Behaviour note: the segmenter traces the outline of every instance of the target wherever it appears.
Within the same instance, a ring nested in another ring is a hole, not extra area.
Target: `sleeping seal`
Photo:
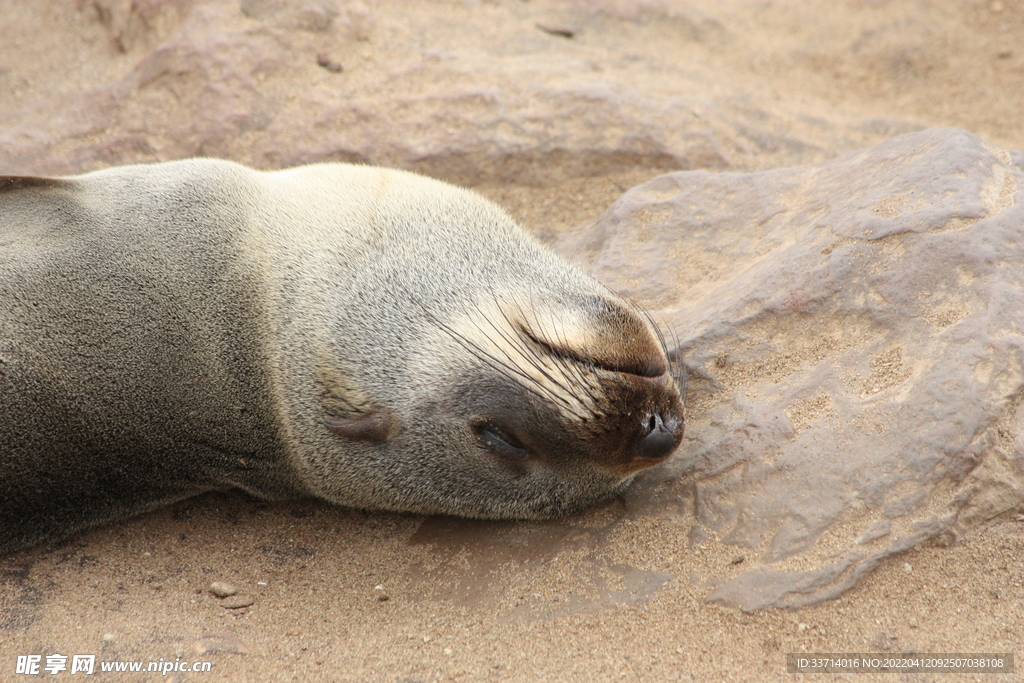
[[[195,160],[115,168],[70,178],[0,177],[0,552],[7,552],[211,490],[238,487],[262,499],[314,496],[344,506],[489,518],[543,518],[582,508],[618,492],[637,471],[668,458],[683,438],[683,406],[661,338],[643,313],[535,242],[499,208],[471,192],[405,172],[335,163],[262,173],[225,161]]]

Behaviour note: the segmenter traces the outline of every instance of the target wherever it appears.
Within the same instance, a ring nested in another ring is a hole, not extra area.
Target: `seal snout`
[[[673,453],[679,442],[677,430],[670,430],[659,412],[653,412],[647,423],[647,434],[642,439],[638,451],[640,456],[645,459],[656,460],[664,459]]]
[[[536,374],[537,385],[544,387],[540,395],[552,398],[549,402],[562,416],[561,424],[573,440],[558,447],[536,450],[556,460],[564,453],[573,453],[578,461],[587,461],[620,475],[628,475],[666,460],[682,442],[684,426],[682,397],[663,339],[655,326],[639,309],[610,296],[586,296],[555,306],[542,300],[534,302],[530,308],[517,310],[513,316],[519,336],[537,353],[525,367],[544,368]],[[557,439],[560,435],[550,435],[549,440]]]

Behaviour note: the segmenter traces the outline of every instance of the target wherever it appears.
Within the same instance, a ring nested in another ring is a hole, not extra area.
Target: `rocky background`
[[[1024,652],[1024,407],[1024,154],[1024,78],[1024,4],[1017,2],[846,1],[790,2],[647,0],[440,2],[337,0],[69,0],[38,4],[0,0],[0,172],[58,174],[201,155],[223,157],[265,169],[322,161],[349,161],[402,167],[475,188],[496,200],[563,255],[651,309],[687,368],[688,436],[674,460],[644,476],[620,501],[585,515],[544,524],[492,523],[354,512],[312,503],[266,505],[237,494],[210,495],[69,541],[0,559],[0,681],[12,677],[17,654],[97,654],[100,660],[214,661],[212,674],[100,675],[100,680],[519,681],[782,680],[787,652]]]

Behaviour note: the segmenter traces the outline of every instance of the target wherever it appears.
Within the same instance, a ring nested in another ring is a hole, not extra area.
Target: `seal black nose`
[[[652,413],[648,425],[649,432],[644,438],[640,446],[640,452],[643,457],[653,459],[661,459],[671,454],[677,444],[676,435],[666,427],[660,414]]]

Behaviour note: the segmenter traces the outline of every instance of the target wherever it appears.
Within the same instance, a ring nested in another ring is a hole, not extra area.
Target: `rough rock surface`
[[[66,15],[82,25],[94,10],[101,28],[92,44],[108,42],[118,51],[111,72],[51,101],[14,100],[0,133],[0,166],[9,171],[70,174],[118,164],[203,156],[224,157],[261,168],[276,168],[323,161],[346,161],[402,167],[471,186],[489,182],[546,183],[569,176],[606,174],[623,169],[751,168],[822,160],[835,150],[882,140],[891,126],[915,128],[908,122],[883,124],[821,116],[798,137],[788,134],[798,115],[716,82],[715,75],[663,57],[653,64],[630,51],[648,39],[690,51],[731,40],[721,22],[695,8],[623,3],[573,4],[537,9],[518,2],[477,12],[480,32],[454,40],[434,40],[448,25],[469,20],[457,4],[439,6],[431,22],[413,31],[392,21],[381,28],[374,18],[387,9],[360,2],[259,0],[195,2],[191,0],[97,0]],[[574,26],[572,39],[537,28],[551,23]],[[392,48],[379,59],[369,37]],[[515,24],[509,33],[486,23],[489,12],[494,22]],[[665,25],[652,34],[654,19]]]
[[[1024,155],[986,147],[977,137],[956,128],[909,134],[819,165],[746,174],[683,172],[664,175],[628,191],[594,223],[565,234],[556,247],[614,289],[648,306],[677,341],[690,374],[685,454],[652,479],[697,483],[689,542],[694,549],[714,539],[756,553],[757,565],[745,564],[708,599],[749,610],[772,606],[799,607],[838,595],[888,556],[987,520],[1024,500]]]

